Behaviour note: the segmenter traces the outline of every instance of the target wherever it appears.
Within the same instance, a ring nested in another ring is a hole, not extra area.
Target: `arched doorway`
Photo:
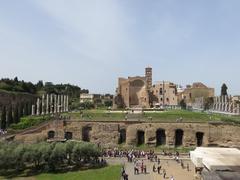
[[[145,132],[140,130],[138,131],[137,132],[137,145],[143,145],[145,142]]]
[[[55,131],[49,131],[48,134],[48,139],[53,139],[55,136]]]
[[[203,142],[204,133],[202,132],[197,132],[196,135],[197,146],[199,147],[202,146]]]
[[[126,129],[121,129],[119,132],[119,144],[125,143],[126,141]]]
[[[156,146],[159,146],[167,144],[166,143],[166,139],[165,130],[163,129],[158,129],[156,132]]]
[[[65,132],[65,135],[64,136],[66,140],[68,140],[72,139],[73,135],[73,133],[71,132]]]
[[[92,127],[86,126],[82,128],[82,140],[86,142],[90,142],[90,133],[92,129]]]
[[[184,133],[182,129],[177,129],[175,132],[175,146],[181,146],[183,143],[183,135]]]

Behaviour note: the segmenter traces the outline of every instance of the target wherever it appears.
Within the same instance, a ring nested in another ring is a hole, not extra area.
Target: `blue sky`
[[[117,83],[117,78],[144,74],[144,68],[150,65],[153,69],[153,81],[164,80],[184,85],[200,81],[211,87],[215,88],[218,95],[223,81],[228,85],[230,94],[240,94],[240,30],[240,0],[203,0],[199,1],[189,0],[101,0],[13,0],[0,0],[0,77],[16,77],[29,81],[37,82],[38,80],[49,81],[56,83],[69,83],[78,85],[95,93],[114,93]]]

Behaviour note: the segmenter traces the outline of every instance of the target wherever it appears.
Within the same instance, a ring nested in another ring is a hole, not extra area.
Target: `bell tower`
[[[147,85],[147,90],[150,90],[152,86],[152,68],[151,67],[147,67],[146,69],[145,67],[145,74]]]

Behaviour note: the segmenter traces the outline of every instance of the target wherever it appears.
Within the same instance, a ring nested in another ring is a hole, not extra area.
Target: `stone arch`
[[[203,145],[203,141],[204,133],[202,132],[196,132],[196,143],[198,147],[202,146]]]
[[[137,106],[144,102],[144,99],[141,94],[142,94],[145,89],[144,86],[145,86],[145,82],[141,79],[137,78],[135,79],[130,82],[129,93],[129,102],[130,106]]]
[[[166,145],[166,138],[165,129],[163,129],[159,128],[158,130],[157,128],[156,135],[156,146],[162,145]]]
[[[64,137],[66,140],[71,140],[73,137],[73,133],[71,132],[65,132]]]
[[[126,142],[126,129],[120,129],[119,134],[119,142],[117,143],[121,144]]]
[[[181,129],[176,129],[175,132],[175,145],[176,147],[179,146],[183,145],[183,139],[184,131]]]
[[[145,132],[142,130],[138,130],[137,133],[137,145],[141,145],[145,144]]]
[[[54,139],[55,135],[55,131],[52,130],[48,132],[48,139]]]
[[[92,127],[88,126],[84,126],[82,129],[82,140],[86,142],[90,142],[91,136],[91,134],[90,134],[92,130]]]

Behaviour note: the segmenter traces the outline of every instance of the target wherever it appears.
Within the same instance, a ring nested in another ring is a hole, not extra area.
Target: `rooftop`
[[[193,162],[196,167],[200,168],[204,168],[203,175],[204,176],[208,177],[212,176],[216,179],[224,179],[228,177],[235,179],[240,179],[240,150],[239,150],[235,148],[215,148],[201,147],[197,147],[195,151],[191,151],[190,153],[192,162]]]

